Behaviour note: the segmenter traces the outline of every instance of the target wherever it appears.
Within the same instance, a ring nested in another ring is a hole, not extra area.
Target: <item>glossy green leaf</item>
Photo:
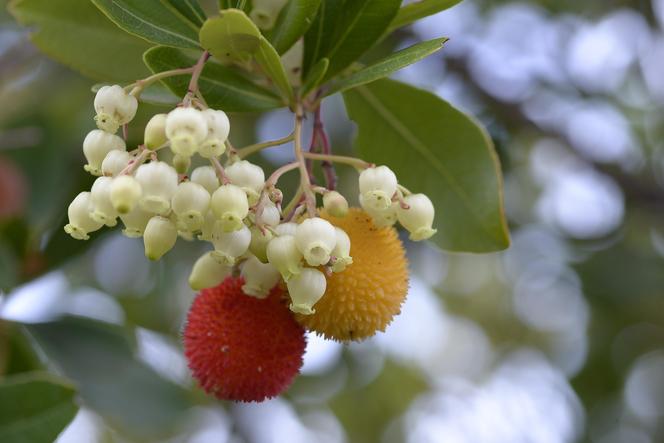
[[[276,95],[270,91],[255,84],[231,68],[223,66],[210,59],[206,64],[199,80],[199,87],[209,106],[229,112],[239,112],[262,111],[284,106],[284,102]],[[201,54],[190,51],[184,51],[173,48],[159,46],[150,49],[144,55],[145,62],[154,73],[192,66]],[[173,93],[182,98],[186,94],[190,76],[185,75],[168,78],[162,81]]]
[[[135,359],[133,345],[134,336],[122,327],[81,317],[65,317],[55,321],[24,326],[49,360],[65,375],[75,383],[86,406],[98,413],[116,428],[136,440],[143,441],[154,441],[161,440],[173,432],[181,419],[186,418],[186,412],[192,406],[184,389],[162,378],[144,363]]]
[[[388,76],[394,72],[418,61],[428,56],[441,49],[448,38],[439,38],[427,41],[421,42],[392,54],[377,62],[354,73],[335,84],[325,95],[329,95],[365,84]]]
[[[279,54],[284,54],[299,38],[303,36],[314,20],[322,0],[290,0],[281,11],[273,28],[269,34],[269,40]]]
[[[326,72],[329,65],[329,60],[326,58],[322,58],[313,67],[308,74],[302,86],[301,91],[301,96],[305,97],[313,90],[318,87],[324,76]]]
[[[207,50],[220,61],[228,62],[233,61],[248,61],[259,50],[261,34],[259,30],[243,11],[238,9],[229,9],[220,11],[220,16],[208,19],[200,30],[200,41],[203,48]]]
[[[380,39],[396,15],[400,5],[401,0],[356,0],[345,2],[338,0],[324,2],[320,9],[317,19],[305,36],[305,61],[304,66],[306,75],[309,68],[321,58],[326,57],[331,61],[324,79],[328,79],[337,74],[354,62]]]
[[[160,0],[91,0],[102,12],[121,28],[150,42],[170,46],[188,48],[198,48],[198,27],[185,18],[176,10],[164,6]]]
[[[294,99],[294,94],[284,67],[278,53],[267,40],[261,36],[259,48],[255,55],[257,63],[259,64],[263,71],[274,83],[286,98],[292,103]]]
[[[164,0],[164,3],[172,7],[195,26],[198,27],[202,26],[206,19],[207,18],[205,13],[199,4],[197,0]]]
[[[148,43],[121,30],[93,5],[87,1],[73,0],[14,0],[9,3],[9,9],[21,24],[32,27],[31,40],[41,50],[54,59],[94,79],[112,82],[129,82],[146,76],[150,73],[141,62],[141,54],[150,47]]]
[[[509,236],[503,210],[502,179],[499,162],[489,135],[478,123],[434,94],[397,81],[383,79],[342,93],[350,118],[357,123],[359,132],[356,146],[361,155],[369,161],[387,165],[395,171],[401,183],[415,193],[425,193],[433,202],[436,209],[435,227],[439,231],[430,239],[444,249],[454,251],[487,252],[505,249],[509,244]]]
[[[423,18],[437,13],[452,7],[461,2],[463,0],[421,0],[406,5],[401,8],[392,22],[389,27],[388,32],[392,32],[394,30],[412,23]]]
[[[17,375],[5,379],[0,385],[0,441],[4,443],[42,443],[55,441],[57,437],[73,419],[78,409],[74,401],[75,391],[71,384],[50,374],[34,372]]]
[[[303,74],[307,75],[310,69],[321,59],[325,57],[325,53],[329,47],[330,42],[328,38],[332,35],[342,9],[343,4],[343,0],[326,0],[321,2],[319,9],[314,21],[304,36]]]

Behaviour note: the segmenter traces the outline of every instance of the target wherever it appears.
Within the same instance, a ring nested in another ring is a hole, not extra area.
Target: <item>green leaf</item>
[[[289,81],[284,67],[278,53],[272,45],[265,38],[261,36],[259,49],[255,55],[257,63],[260,65],[267,77],[271,79],[291,104],[294,100],[294,93]]]
[[[202,47],[207,50],[220,61],[226,62],[237,61],[247,62],[259,50],[261,34],[259,30],[243,11],[238,9],[229,9],[220,11],[220,16],[208,19],[201,28],[199,36]]]
[[[128,82],[147,76],[149,72],[141,62],[141,54],[150,47],[148,43],[123,31],[111,22],[90,2],[78,0],[14,0],[9,3],[9,10],[21,24],[33,28],[30,38],[36,46],[52,58],[94,79],[112,82]]]
[[[4,443],[32,443],[53,442],[75,416],[78,408],[74,401],[75,392],[74,388],[63,380],[47,373],[25,373],[5,379],[0,385],[0,440]]]
[[[97,412],[116,428],[136,440],[143,441],[159,441],[175,431],[179,419],[186,417],[186,411],[192,406],[184,389],[162,378],[150,368],[135,358],[133,346],[134,336],[122,327],[80,317],[65,317],[55,321],[24,326],[40,348],[44,356],[75,383],[86,406]]]
[[[303,36],[314,20],[320,4],[322,0],[290,0],[284,8],[282,9],[272,30],[269,34],[269,40],[279,54],[284,54],[299,38]]]
[[[197,0],[164,0],[165,4],[169,5],[198,28],[203,25],[207,17]]]
[[[164,7],[160,0],[91,0],[103,13],[121,28],[127,32],[138,36],[150,42],[170,46],[188,48],[198,48],[198,27],[186,19],[179,13],[170,8]]]
[[[199,80],[199,87],[209,106],[229,112],[264,111],[284,106],[283,101],[276,95],[270,91],[255,84],[237,72],[210,59],[206,64]],[[199,57],[199,53],[158,46],[147,51],[144,55],[145,63],[154,73],[191,66],[195,64]],[[185,75],[168,78],[162,81],[173,93],[182,98],[186,94],[190,76]]]
[[[353,63],[379,40],[386,30],[398,11],[402,0],[356,0],[344,2],[340,6],[340,0],[324,2],[325,7],[321,6],[317,19],[321,23],[314,24],[305,36],[305,71],[321,58],[326,57],[331,61],[324,79],[329,79]],[[306,47],[312,45],[312,50]]]
[[[463,0],[422,0],[405,5],[398,12],[398,13],[390,25],[388,31],[389,32],[412,23],[420,19],[437,13],[452,7],[461,2]]]
[[[356,143],[357,150],[369,161],[387,165],[394,170],[402,184],[415,193],[425,193],[433,202],[436,209],[435,227],[439,231],[430,239],[444,249],[454,251],[487,252],[505,249],[509,244],[509,236],[503,210],[502,179],[499,162],[488,134],[477,122],[432,93],[393,80],[383,79],[342,93],[349,115],[358,125],[359,133]]]
[[[329,64],[329,60],[326,58],[322,58],[315,64],[308,74],[305,80],[301,89],[301,96],[305,97],[319,85],[323,78],[328,68]]]
[[[421,42],[392,54],[381,60],[350,75],[334,85],[325,95],[329,95],[365,84],[387,76],[394,72],[418,61],[428,56],[441,49],[448,38],[438,38],[429,41]]]

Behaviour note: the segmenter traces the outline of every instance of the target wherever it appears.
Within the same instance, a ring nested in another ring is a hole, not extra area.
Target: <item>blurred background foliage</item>
[[[385,52],[443,34],[451,39],[440,53],[402,71],[395,77],[430,89],[486,123],[497,146],[505,174],[505,198],[514,243],[507,252],[485,255],[447,254],[427,245],[407,244],[412,266],[411,292],[402,313],[386,333],[362,343],[343,346],[310,336],[303,373],[284,397],[260,404],[222,404],[202,394],[192,383],[182,354],[179,333],[193,294],[185,282],[191,264],[201,251],[196,245],[181,243],[159,264],[145,260],[140,242],[124,238],[116,230],[95,234],[91,242],[76,242],[63,233],[67,205],[92,179],[83,172],[82,139],[93,124],[91,81],[48,59],[29,43],[28,30],[18,26],[0,1],[0,310],[0,378],[45,369],[74,383],[79,411],[58,442],[313,442],[664,442],[664,0],[565,0],[517,1],[466,0],[459,5],[398,32],[380,48]],[[291,124],[285,110],[259,116],[232,116],[234,145],[283,136]],[[338,96],[324,101],[325,120],[337,152],[349,151],[353,133]],[[261,164],[279,163],[289,156],[287,148],[266,152]],[[353,193],[354,175],[342,169],[341,188]],[[142,106],[136,127],[159,108]],[[65,386],[52,399],[72,402]],[[129,133],[135,145],[141,133]]]

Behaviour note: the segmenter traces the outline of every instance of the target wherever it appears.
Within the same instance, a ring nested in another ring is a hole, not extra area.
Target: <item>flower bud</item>
[[[115,177],[113,180],[110,187],[110,200],[115,210],[120,214],[126,214],[133,210],[137,204],[141,196],[142,192],[141,186],[134,177],[126,175]]]
[[[177,215],[178,223],[179,230],[194,231],[199,230],[203,225],[205,215],[209,208],[211,197],[207,190],[199,184],[188,181],[179,184],[171,200],[171,205],[173,212]]]
[[[155,114],[148,122],[144,131],[144,144],[147,149],[154,150],[164,145],[168,140],[166,136],[166,124],[167,114]]]
[[[335,227],[336,239],[336,245],[332,252],[332,261],[333,259],[332,268],[333,272],[341,272],[345,270],[347,266],[353,263],[353,259],[350,255],[351,242],[347,233],[338,227]]]
[[[304,39],[301,38],[296,41],[281,57],[282,64],[285,70],[290,84],[297,87],[301,86],[302,82],[302,71],[304,47]]]
[[[392,202],[391,200],[397,189],[397,179],[395,174],[386,166],[377,166],[379,167],[365,169],[359,176],[359,187],[360,193],[366,205],[376,210],[384,210],[390,207]]]
[[[237,258],[247,252],[251,241],[252,236],[250,230],[244,225],[238,230],[225,233],[218,222],[212,232],[211,240],[215,248],[213,254],[216,260],[227,265],[233,265]]]
[[[69,223],[64,228],[65,232],[72,236],[74,239],[83,240],[89,239],[88,233],[95,231],[101,228],[104,224],[91,218],[91,192],[80,192],[70,204],[68,208],[68,213]]]
[[[315,313],[314,305],[325,293],[327,282],[325,276],[321,271],[311,268],[303,268],[299,274],[292,277],[287,281],[287,287],[292,302],[289,307],[291,311],[302,314],[307,315]]]
[[[234,185],[238,186],[247,193],[250,203],[252,204],[256,203],[264,185],[265,179],[264,171],[260,167],[245,160],[242,160],[234,163],[226,168],[225,172],[227,176]]]
[[[295,237],[292,235],[282,235],[271,239],[267,246],[266,253],[269,262],[277,268],[285,281],[288,281],[292,276],[300,273],[302,269],[302,262],[303,256],[296,245]]]
[[[135,174],[135,178],[140,184],[143,191],[143,195],[140,201],[140,205],[147,211],[162,215],[167,214],[170,209],[170,201],[178,186],[178,175],[174,168],[164,162],[158,161],[139,166]]]
[[[405,197],[404,201],[409,207],[409,209],[404,209],[398,204],[396,208],[396,213],[399,221],[410,233],[409,238],[414,241],[419,241],[427,239],[437,232],[437,229],[432,229],[432,225],[435,212],[434,207],[430,199],[425,194],[412,194]]]
[[[223,111],[210,109],[205,109],[202,113],[206,119],[208,127],[208,134],[206,138],[201,144],[198,151],[201,156],[205,158],[211,158],[220,156],[226,151],[225,142],[228,137],[230,129],[230,123],[227,116]]]
[[[186,173],[191,165],[191,157],[184,156],[178,154],[174,155],[171,163],[178,174],[186,174]]]
[[[199,184],[206,188],[206,189],[211,195],[219,188],[220,184],[219,180],[215,171],[212,166],[201,166],[194,169],[190,177],[191,181]]]
[[[279,281],[280,276],[279,272],[274,266],[269,263],[263,263],[254,256],[250,256],[244,263],[241,270],[241,275],[244,279],[245,283],[242,287],[244,293],[257,298],[266,298],[270,291]]]
[[[158,260],[166,253],[173,248],[176,242],[178,234],[175,224],[168,218],[161,216],[153,216],[148,222],[143,235],[146,257],[151,260]]]
[[[261,222],[268,226],[275,227],[279,224],[281,216],[278,209],[274,203],[268,201],[263,208],[263,211],[261,215]]]
[[[297,247],[303,255],[307,263],[311,266],[320,266],[328,263],[330,259],[331,253],[335,246],[336,242],[336,234],[334,226],[327,221],[317,217],[307,219],[298,225],[295,236]]]
[[[266,250],[268,243],[272,240],[273,236],[272,232],[266,229],[263,233],[257,226],[253,225],[250,229],[251,235],[251,240],[250,244],[249,249],[260,261],[264,263],[268,261]]]
[[[201,111],[190,107],[185,108],[176,108],[169,113],[166,119],[165,133],[171,144],[170,147],[173,153],[188,157],[194,154],[197,150],[199,145],[206,137],[208,133],[208,129],[206,120]]]
[[[347,201],[343,195],[336,191],[328,191],[323,196],[323,206],[327,213],[334,217],[344,217],[347,215],[349,206]]]
[[[392,226],[397,220],[397,216],[396,209],[399,204],[398,202],[393,202],[389,208],[382,210],[378,210],[366,204],[364,199],[361,194],[359,199],[361,207],[372,217],[373,222],[376,226],[380,228]]]
[[[118,214],[111,201],[110,192],[113,178],[103,176],[96,179],[91,188],[91,200],[92,208],[91,217],[96,221],[104,224],[110,227],[115,226],[117,223],[116,219]]]
[[[98,128],[112,134],[116,132],[121,125],[128,123],[134,118],[138,105],[137,99],[133,96],[129,94],[119,85],[101,87],[96,94],[94,101],[94,106],[96,113],[95,121],[96,121]]]
[[[126,146],[125,142],[122,138],[99,129],[95,129],[88,133],[83,142],[83,153],[88,163],[83,167],[85,171],[98,176],[102,174],[102,163],[109,152],[116,150],[121,151],[126,151]]]
[[[287,223],[282,223],[278,225],[274,228],[275,232],[280,236],[283,235],[290,235],[295,236],[298,224],[294,222],[285,222]]]
[[[103,161],[101,165],[101,170],[103,175],[115,177],[125,168],[132,159],[132,155],[126,151],[122,150],[111,150],[106,156]]]
[[[153,214],[143,209],[139,206],[136,206],[132,211],[126,214],[120,214],[120,217],[125,227],[122,232],[126,237],[133,238],[137,238],[142,236],[149,221],[153,216]]]
[[[243,190],[237,186],[230,184],[219,187],[212,196],[211,207],[221,224],[222,228],[225,232],[229,232],[241,229],[243,225],[243,219],[248,215],[249,207],[247,196]]]
[[[232,269],[233,268],[225,264],[221,263],[213,256],[213,252],[207,252],[196,261],[189,277],[189,284],[192,289],[197,291],[208,288],[214,287],[221,283],[225,278],[231,274]]]

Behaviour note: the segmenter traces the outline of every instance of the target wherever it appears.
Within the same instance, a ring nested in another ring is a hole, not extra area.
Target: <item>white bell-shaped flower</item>
[[[429,198],[424,194],[412,194],[405,197],[404,202],[410,207],[404,210],[399,204],[396,208],[396,213],[400,224],[410,232],[409,238],[414,241],[419,241],[427,239],[438,231],[432,228],[435,212],[434,206]]]
[[[198,236],[198,239],[211,242],[212,241],[215,228],[221,230],[221,225],[216,224],[218,220],[214,212],[211,209],[205,214],[203,224],[201,228],[201,232]]]
[[[135,176],[142,188],[143,193],[140,204],[145,210],[156,214],[163,215],[167,214],[170,209],[171,199],[178,186],[178,175],[173,167],[164,162],[158,161],[140,165],[136,171]]]
[[[197,152],[199,145],[206,137],[208,133],[207,122],[201,111],[190,107],[182,107],[173,109],[167,116],[165,129],[167,138],[170,142],[170,147],[173,153],[185,156],[190,156]]]
[[[171,250],[177,241],[178,233],[175,223],[168,218],[161,216],[153,216],[148,222],[143,235],[144,244],[146,257],[151,260],[158,260],[166,253]]]
[[[285,281],[288,281],[292,276],[300,273],[302,269],[303,256],[296,245],[295,237],[292,235],[281,235],[274,238],[268,243],[266,251],[268,261],[277,268]]]
[[[379,166],[374,168],[368,168],[361,172],[359,179],[359,186],[360,194],[364,200],[364,204],[376,210],[384,210],[390,207],[392,201],[392,197],[397,190],[397,179],[395,174],[386,166]]]
[[[102,163],[101,168],[102,174],[106,176],[110,176],[115,177],[127,167],[133,156],[129,152],[122,150],[112,150],[107,154]]]
[[[266,298],[274,286],[279,282],[280,276],[279,272],[271,263],[263,263],[254,256],[250,256],[242,265],[241,274],[245,282],[242,288],[245,294],[259,298]]]
[[[251,236],[251,240],[250,244],[249,249],[260,261],[264,262],[268,261],[267,257],[266,250],[268,243],[272,240],[273,236],[272,232],[268,230],[261,231],[258,227],[254,225],[250,228]]]
[[[221,224],[222,228],[225,232],[229,232],[241,229],[243,225],[243,219],[248,216],[249,206],[247,196],[243,190],[239,187],[231,184],[227,184],[219,187],[212,196],[211,203],[211,207]]]
[[[112,203],[110,194],[113,178],[103,176],[96,179],[91,188],[91,198],[92,210],[91,217],[98,222],[102,223],[110,227],[115,226],[117,223],[116,219],[118,214]]]
[[[294,222],[285,222],[287,223],[282,223],[276,226],[274,229],[277,235],[281,236],[282,235],[290,235],[295,236],[297,230],[298,224]]]
[[[120,151],[126,151],[126,145],[124,140],[118,136],[99,129],[96,129],[89,132],[86,136],[83,143],[83,153],[88,163],[83,167],[85,171],[98,176],[102,174],[102,164],[108,153],[115,150]]]
[[[211,240],[215,248],[213,254],[219,262],[229,265],[233,265],[236,261],[236,259],[248,251],[251,240],[251,232],[244,224],[241,229],[230,232],[224,232],[218,223],[213,230]]]
[[[132,211],[126,214],[121,214],[119,216],[125,227],[122,232],[126,237],[133,238],[138,238],[142,236],[149,221],[154,215],[153,213],[146,211],[138,205]]]
[[[307,219],[298,225],[295,236],[297,247],[303,255],[307,263],[311,266],[318,266],[327,264],[331,258],[331,254],[336,244],[336,234],[334,226],[327,221],[321,218],[316,217]]]
[[[207,109],[202,112],[207,121],[208,129],[208,134],[206,138],[199,147],[199,154],[205,158],[211,158],[221,156],[225,151],[225,141],[227,140],[230,130],[230,123],[226,113],[220,110]]]
[[[222,282],[232,273],[232,266],[229,266],[218,261],[212,252],[207,252],[200,257],[195,263],[193,267],[188,281],[191,288],[196,291],[217,286]]]
[[[328,191],[323,196],[323,206],[327,213],[332,216],[337,217],[344,217],[347,215],[349,207],[348,203],[346,199],[343,195],[336,191]]]
[[[164,145],[168,140],[166,134],[166,124],[167,114],[155,114],[148,122],[144,131],[144,143],[145,147],[151,150],[154,150]]]
[[[238,186],[247,193],[250,203],[252,204],[256,203],[265,182],[265,175],[262,168],[245,160],[241,160],[232,164],[225,169],[226,175],[234,185]]]
[[[126,214],[132,211],[137,205],[142,193],[141,187],[137,180],[132,176],[126,175],[122,175],[113,179],[110,189],[110,200],[115,210],[120,214]]]
[[[351,242],[349,237],[345,231],[338,227],[335,227],[336,239],[336,245],[331,254],[333,258],[332,268],[333,272],[341,272],[346,269],[346,267],[353,263],[353,259],[350,255]]]
[[[288,291],[291,299],[290,310],[297,313],[308,315],[315,313],[313,307],[320,299],[325,294],[327,281],[325,276],[321,271],[311,268],[303,268],[300,273],[291,277],[287,282]]]
[[[220,182],[214,168],[211,166],[201,166],[194,169],[191,174],[190,179],[192,182],[197,183],[201,185],[212,195],[220,186]]]
[[[136,113],[138,105],[137,99],[133,96],[129,94],[119,85],[102,86],[96,94],[94,101],[94,106],[96,113],[95,120],[99,129],[114,134],[120,126],[130,122],[134,117]]]
[[[178,174],[186,174],[188,170],[191,165],[191,157],[184,156],[178,154],[174,155],[171,163]]]
[[[275,227],[279,224],[281,217],[278,209],[275,204],[270,201],[265,204],[263,211],[261,215],[261,222],[265,225]]]
[[[203,186],[193,182],[187,181],[179,184],[171,200],[171,208],[177,217],[179,230],[189,231],[198,231],[203,225],[205,216],[209,209],[211,197],[209,193]]]
[[[89,239],[88,233],[96,231],[102,227],[104,224],[95,220],[91,217],[92,206],[91,201],[91,192],[80,192],[70,204],[68,208],[68,216],[69,222],[64,228],[65,232],[72,236],[74,239],[85,240]]]
[[[397,216],[396,209],[399,204],[398,202],[393,202],[389,208],[381,210],[378,210],[366,204],[364,199],[361,194],[359,199],[361,207],[372,217],[374,225],[380,228],[392,226],[397,222]]]

